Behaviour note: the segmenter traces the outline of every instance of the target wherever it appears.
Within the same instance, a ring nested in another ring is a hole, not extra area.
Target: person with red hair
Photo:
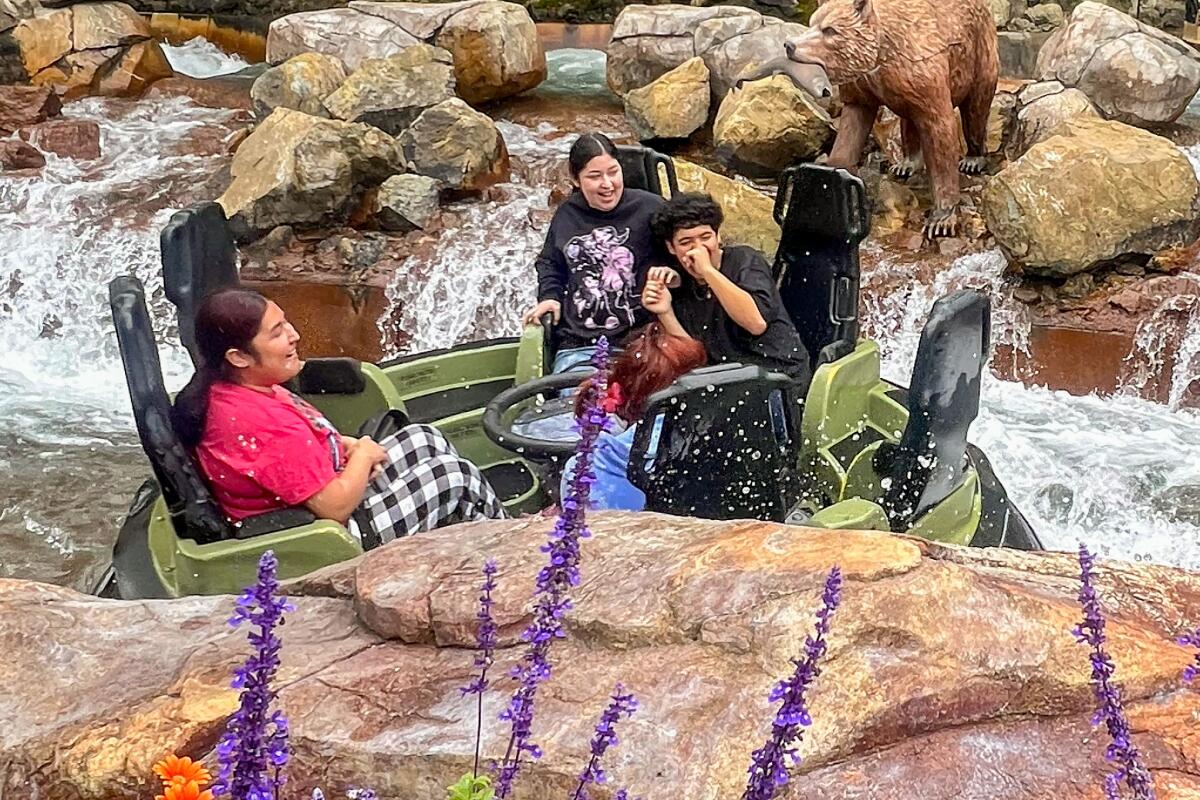
[[[590,505],[593,509],[642,510],[645,505],[645,495],[627,479],[627,468],[637,428],[643,417],[649,397],[671,385],[677,378],[705,364],[707,357],[703,343],[690,337],[671,334],[658,322],[652,322],[637,333],[613,362],[608,377],[608,392],[603,401],[606,411],[616,418],[614,430],[600,435],[593,459],[593,470],[597,478],[591,489]],[[561,489],[564,497],[575,469],[576,458],[572,457],[563,469]],[[654,453],[661,424],[660,419],[654,421],[655,429],[648,452]],[[576,415],[580,414],[584,391],[576,395]],[[581,386],[581,391],[591,381],[590,377]]]

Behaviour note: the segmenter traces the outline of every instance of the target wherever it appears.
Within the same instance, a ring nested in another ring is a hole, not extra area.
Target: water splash
[[[1194,290],[1164,297],[1152,314],[1141,321],[1135,333],[1133,346],[1125,358],[1126,372],[1122,382],[1122,389],[1125,394],[1144,396],[1156,387],[1152,385],[1166,379],[1166,401],[1169,408],[1179,409],[1185,401],[1195,401],[1190,395],[1200,378],[1200,276],[1184,273],[1178,277],[1193,280]],[[1167,375],[1167,363],[1171,366]]]
[[[202,37],[196,37],[181,45],[175,46],[165,43],[161,45],[165,55],[173,70],[177,73],[196,78],[206,78],[235,73],[250,65],[239,56],[226,53],[214,44]]]
[[[145,476],[145,466],[133,427],[123,373],[108,308],[107,283],[117,275],[136,274],[145,284],[169,386],[179,387],[190,369],[173,329],[174,316],[162,292],[158,234],[172,210],[212,195],[204,182],[219,172],[229,156],[188,155],[194,137],[210,129],[220,136],[233,113],[199,107],[184,97],[133,102],[91,99],[69,104],[63,116],[97,120],[101,129],[101,158],[91,163],[49,155],[39,176],[0,176],[0,228],[5,246],[0,252],[0,496],[5,499],[0,521],[0,573],[84,586],[106,560],[116,527],[136,486]]]

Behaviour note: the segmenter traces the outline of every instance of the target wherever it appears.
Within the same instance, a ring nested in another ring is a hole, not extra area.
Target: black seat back
[[[619,145],[617,159],[622,168],[624,184],[627,187],[640,189],[671,198],[679,192],[675,168],[671,158],[652,149],[638,145]],[[663,192],[662,176],[659,171],[662,166],[667,182],[668,193]]]
[[[974,290],[961,290],[937,300],[921,334],[908,396],[908,422],[897,447],[882,448],[875,460],[877,472],[892,478],[882,501],[894,530],[906,530],[918,516],[946,497],[961,484],[968,462],[966,454],[968,429],[979,413],[982,370],[990,352],[990,302],[987,296]]]
[[[728,364],[698,369],[652,397],[636,433],[627,473],[629,480],[646,494],[646,510],[712,519],[750,518],[783,521],[795,493],[795,475],[791,466],[800,415],[792,381],[784,375],[764,371],[761,367]],[[649,470],[646,464],[657,417],[663,417],[660,437]]]
[[[774,266],[782,300],[816,366],[847,355],[854,350],[858,338],[859,245],[869,232],[870,218],[867,210],[865,189],[860,179],[843,170],[808,163],[787,168],[781,176],[773,214],[782,231]]]
[[[177,532],[203,543],[228,538],[232,532],[200,474],[199,468],[176,434],[170,420],[170,402],[163,382],[160,361],[141,282],[134,276],[120,276],[109,283],[110,305],[138,432],[143,448],[150,462]]]
[[[208,201],[174,213],[160,234],[160,242],[165,294],[177,308],[180,338],[195,364],[199,363],[194,334],[194,322],[198,305],[206,295],[218,289],[238,285],[237,250],[221,205]]]

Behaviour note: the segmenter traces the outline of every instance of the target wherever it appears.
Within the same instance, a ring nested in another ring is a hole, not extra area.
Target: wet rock
[[[1089,119],[1071,119],[996,176],[985,187],[982,198],[986,224],[1005,254],[1030,274],[1068,276],[1129,253],[1150,253],[1194,239],[1195,213],[1193,206],[1200,188],[1189,160],[1170,141],[1122,123]]]
[[[39,150],[25,141],[17,139],[0,140],[0,170],[15,170],[38,169],[46,165],[45,158]]]
[[[1042,3],[1029,7],[1025,13],[1027,17],[1037,30],[1046,31],[1052,31],[1065,23],[1065,15],[1061,6],[1055,3]]]
[[[1025,79],[1034,78],[1037,73],[1037,60],[1039,53],[1051,34],[1043,32],[1004,30],[997,33],[1000,64],[1000,73],[1003,77]]]
[[[73,27],[72,44],[75,51],[98,49],[131,44],[151,38],[152,34],[148,21],[128,5],[118,2],[88,2],[71,6],[70,10],[73,15]]]
[[[511,96],[535,87],[545,80],[547,73],[546,58],[534,23],[525,7],[514,3],[489,0],[458,11],[448,18],[433,41],[452,54],[458,93],[467,103],[476,104]]]
[[[357,200],[357,194],[364,186],[376,186],[391,175],[403,171],[392,136],[366,125],[323,119],[281,107],[262,122],[236,151],[231,168],[233,180],[227,191],[218,199],[230,219],[252,231],[265,231],[283,224],[317,224],[346,219]]]
[[[25,128],[20,131],[21,138],[36,146],[40,151],[53,153],[59,157],[81,160],[93,160],[101,157],[99,123],[92,120],[74,119],[53,119],[31,128]]]
[[[705,786],[705,797],[736,797],[743,789],[750,751],[765,737],[773,710],[764,697],[802,651],[828,568],[839,563],[846,579],[820,675],[807,696],[813,714],[788,791],[796,798],[890,797],[898,780],[915,800],[983,796],[995,786],[1020,787],[1021,796],[1077,800],[1094,798],[1109,767],[1090,719],[1093,702],[1087,653],[1069,633],[1078,620],[1078,565],[1071,555],[959,548],[884,534],[818,531],[758,522],[716,522],[652,514],[595,514],[563,640],[555,644],[554,674],[539,697],[536,737],[546,756],[525,766],[523,783],[531,800],[565,796],[589,753],[591,726],[618,680],[638,696],[640,707],[606,766],[613,781],[645,793],[655,786]],[[284,626],[279,705],[292,722],[293,755],[282,800],[308,798],[314,786],[370,785],[384,797],[409,797],[413,787],[441,787],[472,767],[476,705],[457,691],[471,675],[479,565],[489,556],[501,565],[493,609],[500,633],[494,673],[501,675],[516,661],[550,521],[534,518],[457,526],[401,540],[367,554],[340,580],[313,588],[330,596],[306,597],[302,583],[289,588],[298,609]],[[228,671],[246,652],[244,633],[225,627],[231,597],[113,604],[44,585],[0,583],[0,629],[10,646],[10,670],[0,675],[0,698],[10,699],[0,740],[9,764],[6,788],[89,800],[140,795],[152,762],[166,749],[196,757],[210,755],[223,722],[237,704]],[[1200,578],[1182,569],[1101,561],[1096,580],[1136,742],[1158,779],[1159,798],[1182,800],[1200,788],[1200,745],[1190,733],[1200,700],[1179,683],[1192,654],[1173,639],[1200,617]],[[483,758],[503,756],[507,727],[496,718],[507,697],[500,687],[484,696]],[[52,670],[32,703],[26,676],[52,660],[71,669]],[[980,758],[986,759],[989,789],[978,791]]]
[[[96,85],[96,93],[104,96],[127,97],[136,97],[141,95],[149,85],[161,79],[168,78],[174,74],[159,44],[155,41],[143,41],[130,46],[124,54],[101,75]]]
[[[714,18],[700,24],[695,35],[697,54],[703,58],[710,71],[713,98],[719,103],[729,92],[743,73],[767,62],[777,59],[783,50],[785,40],[806,31],[806,27],[797,23],[785,23],[773,18],[740,15]],[[714,31],[720,31],[722,35],[714,35]]]
[[[380,186],[373,208],[373,214],[380,227],[386,230],[404,232],[428,227],[437,214],[440,186],[436,180],[422,175],[403,174],[391,177]]]
[[[872,230],[881,235],[898,232],[906,226],[910,216],[919,209],[919,203],[915,193],[902,183],[885,178],[880,180],[874,199]]]
[[[340,59],[323,53],[309,52],[295,56],[267,70],[255,80],[250,94],[255,115],[262,120],[276,108],[283,107],[322,117],[330,116],[322,101],[340,87],[346,79],[347,73]]]
[[[23,20],[33,17],[40,7],[37,0],[0,0],[0,33],[10,30]]]
[[[338,57],[348,70],[355,70],[366,60],[390,57],[417,43],[418,39],[388,20],[348,8],[336,8],[292,14],[275,20],[270,25],[267,42],[267,60],[273,64],[279,64],[295,56],[312,51]]]
[[[415,2],[391,2],[391,0],[350,0],[349,7],[362,13],[382,18],[395,24],[417,39],[425,41],[432,39],[451,17],[461,11],[489,2],[489,0],[460,0],[456,2],[433,3]]]
[[[755,15],[752,11],[722,7],[696,8],[677,5],[652,6],[631,4],[623,9],[614,23],[608,53],[606,76],[609,88],[620,96],[645,85],[697,55],[694,38],[698,27],[702,22],[720,17]]]
[[[450,189],[472,192],[479,191],[506,178],[509,171],[509,159],[504,141],[492,120],[486,115],[474,110],[459,98],[452,98],[427,109],[398,138],[398,144],[411,171],[437,180]]]
[[[1039,54],[1037,70],[1040,80],[1055,80],[1084,92],[1105,117],[1140,126],[1151,126],[1173,121],[1179,117],[1200,88],[1200,56],[1181,40],[1111,8],[1089,1],[1076,7],[1065,25],[1053,34]]]
[[[26,19],[14,28],[11,35],[19,45],[21,59],[27,73],[31,76],[50,66],[72,51],[73,15],[70,9],[42,9],[31,18]]]
[[[35,125],[59,114],[61,110],[61,102],[53,90],[45,87],[19,86],[0,86],[0,137],[6,136],[19,129],[31,125]]]
[[[686,138],[707,122],[710,97],[709,72],[702,58],[693,58],[647,85],[629,92],[625,97],[625,115],[640,140],[649,140],[663,138]]]
[[[145,97],[186,96],[199,105],[211,108],[235,109],[249,111],[251,107],[250,89],[252,85],[241,79],[219,76],[201,79],[182,75],[156,80],[146,91]]]
[[[805,92],[797,88],[786,76],[780,75],[746,84],[728,94],[718,110],[714,124],[713,137],[719,159],[746,173],[764,175],[776,173],[795,162],[814,159],[833,138],[834,129],[829,115]]]
[[[423,44],[413,46],[390,58],[366,61],[346,79],[338,89],[324,99],[324,106],[333,118],[372,125],[396,136],[409,126],[425,110],[454,96],[455,81],[454,68],[450,52]]]
[[[1095,107],[1083,92],[1077,89],[1068,89],[1056,81],[1032,84],[1024,89],[1017,98],[1019,107],[1016,111],[1013,133],[1009,142],[1008,153],[1010,159],[1018,157],[1033,145],[1044,140],[1066,120],[1084,118],[1098,119],[1100,116]]]
[[[780,235],[780,229],[773,216],[774,202],[773,198],[745,183],[729,178],[680,158],[676,158],[675,163],[680,189],[684,191],[707,193],[713,196],[723,209],[725,218],[721,231],[723,241],[751,246],[770,257],[777,251]]]
[[[1008,25],[1011,20],[1018,18],[1025,12],[1025,0],[987,0],[986,4],[992,16],[996,28],[1001,29]]]

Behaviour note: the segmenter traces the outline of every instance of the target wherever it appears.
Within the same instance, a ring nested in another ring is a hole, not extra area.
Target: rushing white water
[[[213,77],[237,72],[247,67],[248,63],[239,56],[227,54],[211,42],[201,37],[196,37],[181,45],[175,46],[163,43],[162,48],[173,70],[178,73],[197,78]]]
[[[198,107],[185,97],[138,102],[87,100],[68,105],[63,114],[100,122],[102,158],[91,163],[49,155],[40,176],[0,176],[0,371],[0,555],[0,575],[21,575],[85,586],[104,561],[118,523],[146,468],[137,442],[107,300],[107,282],[117,275],[134,274],[143,280],[160,341],[160,352],[169,383],[178,386],[187,370],[185,356],[176,343],[167,302],[161,292],[158,233],[173,210],[196,199],[227,156],[188,156],[189,139],[207,128],[219,129],[230,113]]]

